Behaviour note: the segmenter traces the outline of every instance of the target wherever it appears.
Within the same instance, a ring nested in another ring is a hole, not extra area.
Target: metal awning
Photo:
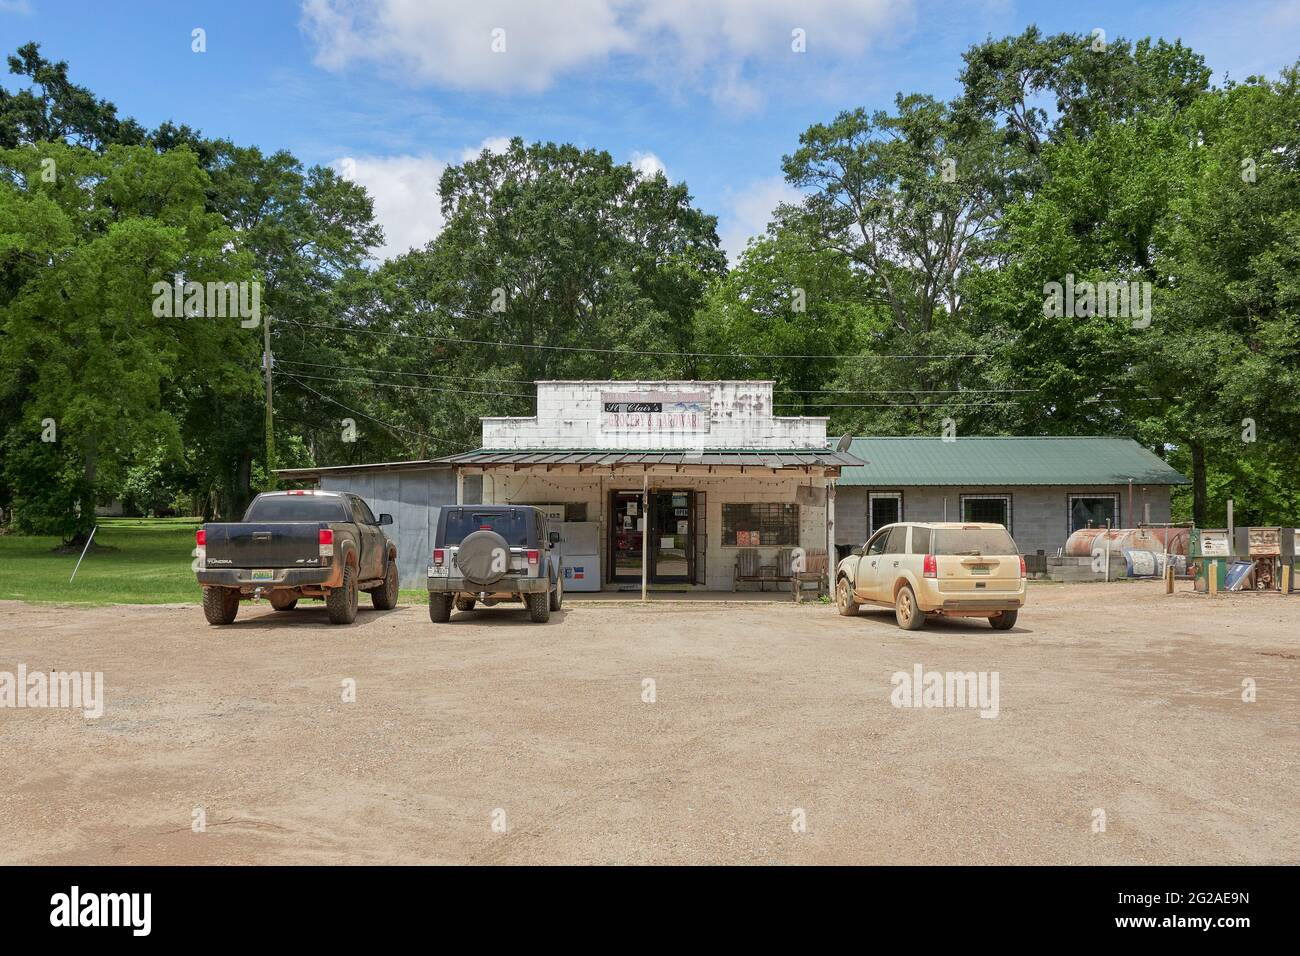
[[[795,449],[677,449],[673,450],[603,449],[479,449],[438,459],[439,464],[480,468],[577,466],[581,470],[588,468],[647,468],[657,466],[719,466],[787,469],[860,467],[866,463],[851,454],[827,448]]]

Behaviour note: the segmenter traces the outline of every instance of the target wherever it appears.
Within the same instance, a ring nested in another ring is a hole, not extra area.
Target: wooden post
[[[1165,577],[1165,588],[1166,594],[1174,594],[1175,577],[1173,565],[1166,558]]]
[[[1218,592],[1217,575],[1217,562],[1209,561],[1207,564],[1207,592],[1210,597],[1216,597]]]
[[[464,475],[461,467],[456,467],[456,505],[464,505]]]
[[[648,602],[648,550],[650,530],[650,525],[648,511],[648,465],[643,472],[643,488],[641,502],[642,539],[642,558],[641,581],[642,601]]]
[[[834,478],[829,478],[827,482],[826,495],[826,535],[827,557],[828,592],[833,596],[835,592],[835,574],[836,570],[835,551],[835,508],[836,486]]]

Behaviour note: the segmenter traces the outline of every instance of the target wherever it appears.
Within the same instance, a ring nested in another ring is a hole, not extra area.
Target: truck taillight
[[[444,564],[445,558],[445,549],[434,549],[432,553],[432,561],[435,566],[440,566]]]
[[[1027,574],[1026,563],[1023,555],[1019,556],[1020,578],[1026,578]]]
[[[527,561],[530,566],[534,566],[538,564],[540,554],[539,550],[530,549],[526,551]]]
[[[320,529],[318,537],[320,545],[332,545],[334,542],[334,534],[332,529]]]
[[[196,541],[196,546],[201,547],[206,547],[206,533],[205,529],[200,529],[196,531],[195,537]]]
[[[334,534],[333,529],[323,528],[318,531],[319,551],[320,557],[333,557]]]
[[[935,554],[927,554],[924,556],[923,569],[923,576],[926,578],[937,578],[937,560]]]

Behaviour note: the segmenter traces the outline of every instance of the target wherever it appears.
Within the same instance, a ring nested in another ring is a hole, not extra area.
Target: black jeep
[[[558,532],[547,533],[545,513],[534,507],[506,505],[458,505],[440,510],[428,571],[429,615],[434,624],[448,622],[453,605],[459,611],[471,611],[479,602],[488,607],[504,601],[521,601],[527,606],[532,622],[547,622],[551,611],[559,611],[563,598],[563,575],[558,554],[553,547],[561,540]]]

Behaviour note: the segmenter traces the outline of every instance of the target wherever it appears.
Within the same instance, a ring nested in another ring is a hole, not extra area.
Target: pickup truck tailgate
[[[320,566],[319,530],[329,526],[324,522],[251,522],[247,523],[206,523],[206,565],[211,568],[235,568],[264,569]]]

